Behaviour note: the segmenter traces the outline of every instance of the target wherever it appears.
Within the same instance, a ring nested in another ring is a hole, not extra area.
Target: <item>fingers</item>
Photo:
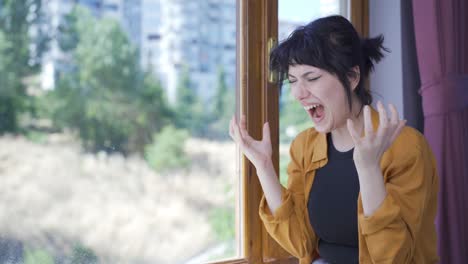
[[[390,143],[392,143],[398,136],[399,135],[406,124],[407,122],[407,120],[400,120],[398,124],[398,126],[395,130],[393,134],[390,139]]]
[[[364,108],[364,122],[365,136],[367,137],[373,135],[373,127],[371,119],[370,107],[367,104]]]
[[[242,135],[244,135],[244,134],[246,130],[246,120],[245,115],[242,115],[241,119],[240,120],[240,126]]]
[[[236,143],[238,143],[242,149],[243,148],[246,146],[246,143],[244,139],[241,134],[240,128],[237,124],[235,119],[234,117],[233,125],[234,135]]]
[[[242,138],[241,134],[239,130],[239,127],[236,122],[235,116],[233,116],[230,121],[229,134],[230,136],[236,143],[241,144]]]
[[[380,138],[386,142],[386,148],[391,145],[400,133],[406,124],[406,120],[400,120],[398,112],[396,108],[393,104],[389,104],[390,116],[391,114],[390,120],[387,116],[387,113],[383,104],[379,101],[377,105],[379,111],[380,121],[379,130],[379,134]]]
[[[265,122],[267,123],[264,123],[263,128],[263,139],[261,140],[267,141],[265,142],[271,143],[271,137],[270,133],[269,122]]]
[[[240,131],[243,138],[247,138],[249,137],[249,133],[247,133],[247,121],[245,121],[245,115],[242,115],[240,122]]]
[[[406,124],[406,120],[400,120],[398,113],[394,105],[390,104],[389,107],[389,113],[386,109],[380,100],[377,104],[377,108],[379,115],[379,126],[376,132],[374,132],[371,116],[371,111],[370,106],[365,106],[363,112],[364,132],[364,138],[357,131],[352,119],[347,119],[347,127],[351,137],[355,144],[356,145],[365,143],[368,147],[373,147],[383,153],[395,140],[401,132]]]
[[[246,129],[246,126],[245,115],[243,115],[240,121],[240,124],[237,124],[235,116],[232,117],[230,122],[229,133],[230,137],[238,144],[242,147],[247,147],[251,145],[251,144],[254,140],[248,133]]]
[[[378,111],[379,113],[380,127],[382,127],[386,128],[388,125],[388,120],[387,113],[381,101],[378,101],[377,106]]]
[[[379,113],[379,126],[378,131],[377,133],[379,138],[382,139],[386,137],[389,125],[388,117],[387,116],[387,112],[381,101],[378,101],[377,105],[377,109]]]
[[[399,135],[406,123],[406,120],[401,120],[400,121],[398,112],[396,108],[393,104],[389,104],[389,108],[391,113],[391,117],[388,126],[390,130],[389,133],[390,137],[389,141],[390,145],[396,138]]]
[[[240,123],[240,130],[241,134],[244,139],[250,141],[254,139],[248,134],[246,126],[246,116],[244,115],[242,115]]]
[[[236,141],[236,136],[234,132],[236,128],[235,129],[236,125],[236,120],[235,116],[232,116],[231,121],[229,121],[229,135],[232,139],[232,140]]]
[[[391,113],[391,118],[390,123],[391,121],[392,125],[397,125],[399,122],[399,116],[397,111],[394,105],[393,104],[389,104],[389,106]]]

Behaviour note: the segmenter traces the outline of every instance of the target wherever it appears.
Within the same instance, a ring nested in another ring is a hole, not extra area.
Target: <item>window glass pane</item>
[[[278,15],[279,20],[278,31],[278,36],[280,42],[288,37],[295,28],[302,26],[320,17],[337,14],[347,17],[347,0],[279,0]],[[290,142],[296,137],[298,133],[308,128],[313,126],[312,121],[301,105],[292,95],[289,88],[289,84],[285,82],[282,87],[282,92],[280,96],[280,179],[282,184],[286,187],[287,179],[287,166],[290,160],[289,153]]]
[[[27,1],[0,1],[0,209],[0,263],[200,263],[238,256],[237,222],[239,165],[238,152],[228,133],[229,120],[235,112],[236,90],[236,0],[203,0],[197,1],[165,0],[31,0]]]

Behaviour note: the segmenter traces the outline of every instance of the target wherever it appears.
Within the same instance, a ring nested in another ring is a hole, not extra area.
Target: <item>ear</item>
[[[351,70],[356,74],[352,75],[349,75],[348,77],[350,85],[351,91],[354,91],[358,85],[360,80],[361,74],[360,76],[360,71],[359,66],[354,66]]]

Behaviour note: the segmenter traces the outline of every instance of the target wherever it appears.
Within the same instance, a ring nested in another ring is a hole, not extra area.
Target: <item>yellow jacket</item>
[[[436,233],[434,224],[437,204],[438,178],[435,166],[435,160],[425,138],[417,131],[409,127],[405,127],[392,145],[384,154],[381,160],[380,166],[383,173],[385,184],[388,195],[378,209],[370,217],[365,217],[363,213],[361,194],[358,198],[359,263],[420,263],[424,264],[438,262],[436,246]],[[307,205],[316,170],[327,163],[327,146],[326,135],[318,132],[311,128],[300,133],[291,144],[290,153],[291,161],[288,167],[288,188],[282,187],[282,203],[273,216],[269,210],[264,196],[260,204],[259,214],[269,234],[288,252],[299,259],[301,264],[310,264],[318,255],[318,240],[310,223]],[[372,108],[372,121],[375,130],[378,126],[378,113]]]

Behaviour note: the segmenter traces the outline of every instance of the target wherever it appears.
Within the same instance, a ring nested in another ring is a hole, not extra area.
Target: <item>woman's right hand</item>
[[[240,125],[238,125],[234,116],[232,118],[230,122],[229,133],[232,139],[239,145],[240,149],[245,156],[253,163],[257,170],[267,167],[269,163],[271,163],[272,152],[272,148],[269,125],[267,121],[263,126],[263,137],[261,141],[256,140],[251,137],[248,133],[246,127],[246,119],[244,114],[240,121]]]

